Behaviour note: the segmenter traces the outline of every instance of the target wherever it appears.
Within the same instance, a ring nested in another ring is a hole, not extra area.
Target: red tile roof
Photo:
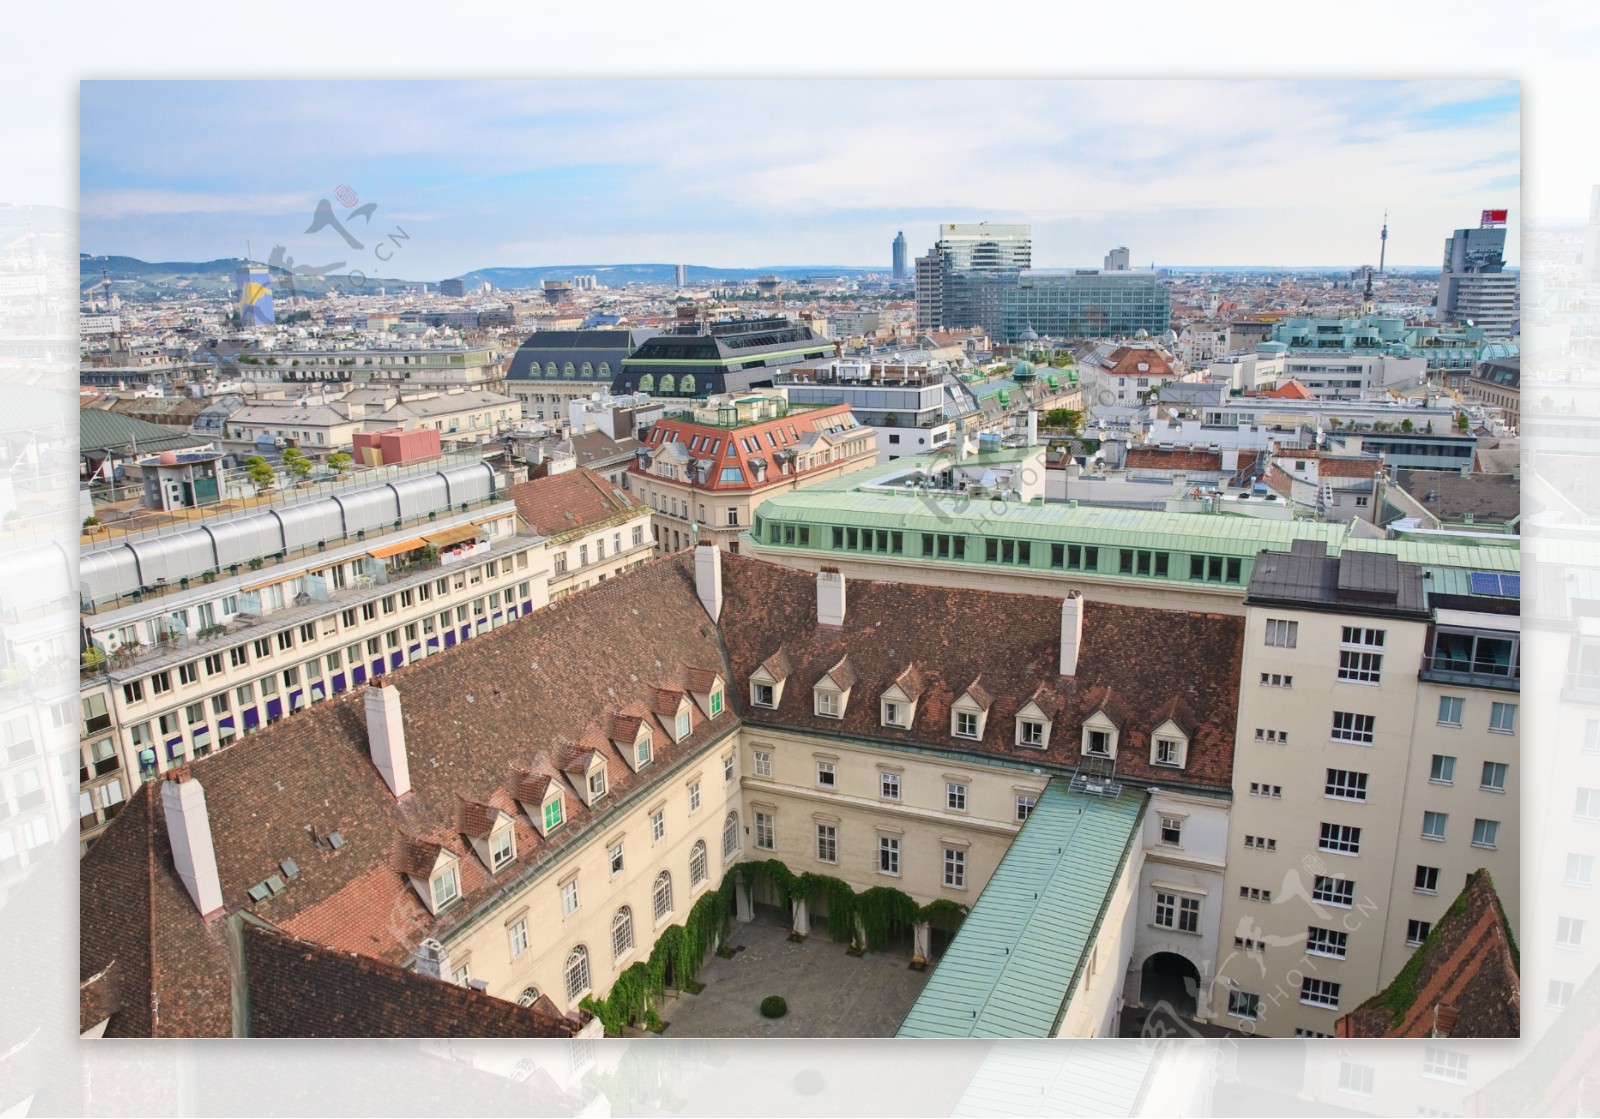
[[[836,469],[843,460],[836,455],[832,461],[800,470],[792,463],[785,471],[782,460],[793,454],[808,454],[819,440],[837,441],[841,439],[865,437],[868,450],[855,460],[865,465],[877,451],[870,430],[858,425],[849,406],[841,404],[791,413],[783,418],[759,421],[735,428],[698,424],[689,419],[668,417],[653,425],[643,445],[654,455],[680,455],[683,462],[704,461],[710,464],[702,482],[697,480],[695,471],[687,468],[682,475],[696,490],[738,492],[759,490],[822,470]],[[638,459],[629,469],[632,473],[651,476]],[[739,480],[723,481],[723,471],[737,467]],[[758,466],[765,468],[764,481],[758,482]],[[828,434],[828,429],[846,427],[845,431]]]
[[[1480,869],[1470,877],[1465,888],[1389,987],[1338,1020],[1335,1033],[1342,1037],[1431,1037],[1437,1029],[1452,1037],[1520,1037],[1520,981],[1516,947],[1488,870]]]
[[[1291,379],[1272,389],[1258,394],[1263,397],[1290,400],[1307,400],[1314,399],[1314,395],[1307,387],[1297,380]]]
[[[1127,469],[1149,469],[1179,471],[1219,472],[1223,469],[1221,452],[1191,448],[1167,448],[1144,446],[1128,448],[1125,465]]]
[[[507,494],[516,504],[519,515],[537,532],[544,536],[558,537],[567,533],[588,531],[645,508],[634,496],[592,471],[581,468],[535,479],[511,486]]]

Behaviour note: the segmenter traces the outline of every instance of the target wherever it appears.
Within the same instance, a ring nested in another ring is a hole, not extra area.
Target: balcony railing
[[[1419,678],[1427,682],[1515,691],[1520,691],[1520,665],[1492,663],[1424,654]],[[1596,691],[1600,694],[1600,677],[1596,677]]]

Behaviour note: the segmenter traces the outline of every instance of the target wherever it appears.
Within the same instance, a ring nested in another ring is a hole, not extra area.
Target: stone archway
[[[1201,980],[1200,971],[1196,964],[1183,955],[1168,951],[1157,951],[1147,956],[1140,969],[1140,1005],[1153,1008],[1164,1003],[1176,1013],[1189,1018],[1197,1017]]]

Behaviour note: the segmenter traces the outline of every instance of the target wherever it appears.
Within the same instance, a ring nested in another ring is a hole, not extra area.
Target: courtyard
[[[727,945],[735,950],[732,958],[710,956],[696,978],[705,985],[701,993],[671,996],[660,1009],[662,1019],[670,1024],[667,1037],[893,1037],[933,970],[911,971],[909,956],[887,951],[866,954],[858,958],[847,955],[845,946],[815,933],[799,944],[788,940],[788,928],[758,919],[750,923],[732,922]],[[788,1002],[788,1014],[778,1019],[763,1018],[758,1010],[763,997],[779,994]]]

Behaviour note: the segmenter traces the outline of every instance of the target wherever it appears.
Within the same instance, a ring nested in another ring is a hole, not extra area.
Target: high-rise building
[[[676,287],[681,290],[688,286],[688,281],[687,266],[682,264],[676,265],[675,281]]]
[[[924,330],[980,326],[992,336],[1000,334],[1000,315],[1005,289],[1014,285],[1020,272],[1031,267],[1031,227],[1027,225],[969,224],[941,224],[939,238],[929,255],[918,259],[916,276],[918,323]]]
[[[465,297],[465,284],[463,279],[457,278],[439,281],[439,294],[448,297]]]
[[[893,279],[902,280],[906,278],[907,253],[907,245],[904,233],[900,230],[893,241]]]
[[[1447,239],[1439,282],[1436,313],[1436,321],[1478,326],[1491,338],[1510,338],[1518,315],[1517,297],[1518,291],[1517,274],[1504,272],[1506,210],[1484,210],[1480,227],[1458,229]]]
[[[241,327],[246,327],[271,324],[275,321],[270,274],[267,267],[246,262],[236,269],[234,283],[234,298],[239,317]]]
[[[1069,271],[1041,270],[1022,273],[1016,283],[1003,291],[999,330],[995,336],[1002,341],[1015,341],[1029,328],[1039,336],[1066,339],[1131,337],[1142,329],[1154,337],[1170,329],[1171,292],[1156,273],[1142,270],[1097,271],[1093,270]]]
[[[1104,262],[1104,271],[1127,271],[1130,267],[1130,257],[1129,250],[1125,247],[1117,247],[1107,253]]]

